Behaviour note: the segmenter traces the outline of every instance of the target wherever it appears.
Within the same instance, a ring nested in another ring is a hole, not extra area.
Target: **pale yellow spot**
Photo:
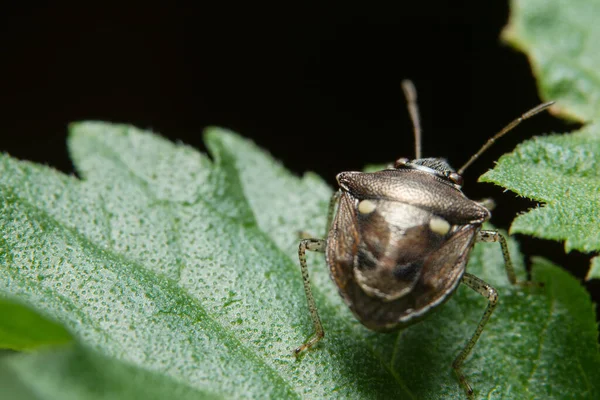
[[[368,214],[372,213],[375,209],[377,205],[373,202],[369,200],[362,200],[358,205],[358,211],[362,214]]]
[[[429,223],[429,227],[431,231],[440,235],[444,235],[448,233],[450,229],[450,224],[445,220],[441,218],[437,217],[433,217],[430,221]]]

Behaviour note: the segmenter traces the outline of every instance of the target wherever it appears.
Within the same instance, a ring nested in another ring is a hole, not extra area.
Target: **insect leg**
[[[482,230],[478,232],[477,240],[483,242],[498,242],[500,243],[505,263],[505,267],[508,278],[511,284],[516,284],[517,282],[516,276],[512,262],[510,256],[507,243],[505,237],[496,231],[490,230]]]
[[[463,283],[475,291],[488,299],[488,304],[480,321],[474,333],[465,346],[453,362],[452,366],[456,373],[461,384],[466,390],[468,395],[472,394],[473,390],[462,371],[462,365],[476,343],[497,304],[498,298],[496,289],[477,277],[469,273],[465,273],[462,278],[462,283]]]
[[[332,196],[330,200],[328,211],[326,230],[325,235],[327,236],[329,232],[331,225],[334,213],[335,207],[341,195],[341,190],[337,190]]]
[[[326,247],[326,241],[321,239],[303,239],[300,243],[298,252],[302,275],[304,288],[311,317],[315,330],[314,334],[307,342],[295,349],[294,354],[297,355],[303,351],[313,346],[324,336],[324,332],[317,309],[315,301],[311,289],[307,263],[306,262],[306,250],[321,252],[324,252]]]

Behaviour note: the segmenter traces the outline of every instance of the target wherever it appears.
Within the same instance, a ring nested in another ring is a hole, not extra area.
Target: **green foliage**
[[[75,344],[50,351],[4,355],[0,360],[0,388],[20,399],[213,398],[397,398],[442,399],[465,397],[449,365],[475,328],[487,301],[463,286],[439,312],[398,334],[379,334],[366,330],[355,320],[340,299],[320,255],[312,253],[309,259],[316,300],[327,332],[324,341],[298,361],[291,351],[312,333],[296,254],[298,229],[323,234],[330,189],[314,174],[297,179],[255,145],[226,130],[210,129],[204,136],[213,160],[187,146],[173,144],[153,134],[128,126],[89,122],[72,125],[69,147],[81,180],[32,163],[19,161],[5,155],[0,158],[0,223],[1,231],[0,296],[12,299],[67,328]],[[472,254],[468,270],[497,287],[501,302],[464,368],[480,398],[597,398],[600,394],[600,359],[594,314],[589,295],[570,274],[540,258],[534,261],[533,278],[547,285],[542,289],[512,287],[505,276],[500,248],[495,244],[478,244]],[[523,261],[513,241],[509,244],[522,279]],[[7,319],[2,314],[0,331],[7,328]]]
[[[523,233],[546,239],[564,241],[567,252],[574,249],[586,252],[600,252],[600,128],[597,123],[600,112],[600,35],[597,22],[600,15],[600,3],[583,0],[513,0],[510,24],[503,33],[507,42],[527,53],[537,78],[542,98],[557,101],[552,110],[558,114],[591,123],[578,132],[570,135],[551,135],[531,140],[518,147],[512,154],[503,156],[494,169],[482,176],[481,180],[498,184],[518,194],[544,203],[544,205],[516,218],[511,227],[511,233]],[[600,278],[600,259],[594,257],[588,278]]]
[[[586,252],[598,251],[600,247],[600,135],[596,126],[589,126],[576,133],[568,135],[552,135],[541,138],[535,138],[520,145],[510,154],[501,157],[494,169],[483,175],[479,180],[497,183],[523,196],[543,202],[543,205],[517,217],[512,224],[510,233],[522,233],[546,239],[564,240],[567,252],[574,249]]]
[[[31,350],[46,346],[60,345],[71,341],[71,337],[63,327],[53,322],[39,316],[38,314],[19,304],[5,300],[0,299],[0,316],[2,316],[2,322],[0,322],[0,349],[23,350]]]
[[[510,21],[503,33],[503,38],[509,43],[527,54],[537,79],[542,98],[557,100],[556,110],[561,114],[580,121],[595,121],[600,114],[600,72],[597,67],[600,63],[600,30],[597,23],[600,12],[600,2],[586,0],[512,0]]]
[[[44,399],[67,400],[150,399],[175,399],[180,400],[211,399],[220,399],[224,397],[170,378],[163,372],[152,372],[138,365],[131,365],[91,350],[75,346],[30,354],[15,355],[4,359],[0,364],[0,391],[3,399],[17,400]]]

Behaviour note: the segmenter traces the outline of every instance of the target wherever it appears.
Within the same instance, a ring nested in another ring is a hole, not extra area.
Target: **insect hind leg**
[[[312,337],[302,345],[298,347],[294,350],[294,354],[297,355],[310,348],[320,341],[324,336],[324,332],[311,288],[309,274],[306,259],[306,250],[320,252],[324,252],[326,247],[326,240],[318,239],[303,239],[300,243],[298,252],[304,288],[309,310],[315,331]]]
[[[478,340],[482,332],[497,304],[498,298],[496,289],[479,278],[469,273],[465,273],[462,278],[462,283],[488,299],[488,304],[480,321],[475,331],[465,346],[456,358],[452,364],[452,366],[456,373],[461,384],[465,389],[469,397],[473,392],[473,390],[462,370],[462,366],[467,356],[468,356]]]

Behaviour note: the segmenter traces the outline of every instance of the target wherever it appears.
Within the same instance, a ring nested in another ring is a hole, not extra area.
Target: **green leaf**
[[[591,267],[586,278],[586,280],[595,279],[600,279],[600,257],[594,257],[592,260]]]
[[[533,69],[538,78],[541,95],[544,99],[556,101],[553,111],[564,116],[592,122],[580,131],[569,135],[550,135],[525,142],[512,153],[501,157],[494,169],[483,175],[479,180],[495,183],[525,197],[539,201],[544,205],[517,217],[510,228],[510,233],[522,233],[545,239],[565,241],[566,251],[576,250],[592,253],[600,252],[600,127],[595,123],[600,115],[600,73],[597,67],[600,63],[600,30],[596,28],[600,10],[600,3],[581,0],[534,0],[528,1],[512,0],[510,23],[503,33],[505,40],[528,55]],[[600,261],[595,256],[587,279],[600,277],[597,266]]]
[[[41,352],[25,355],[16,355],[6,358],[0,365],[0,391],[6,399],[54,399],[58,400],[103,399],[176,399],[180,400],[209,399],[222,399],[222,396],[199,389],[167,377],[165,373],[154,373],[138,366],[129,365],[91,350],[75,346],[73,347]]]
[[[364,172],[374,172],[379,171],[383,169],[387,169],[389,166],[386,164],[368,164],[361,170]]]
[[[8,383],[21,398],[49,399],[178,398],[405,398],[432,399],[465,398],[449,365],[475,329],[487,301],[467,288],[460,287],[454,297],[435,314],[399,334],[378,334],[361,327],[343,303],[328,275],[322,255],[311,254],[309,260],[313,288],[326,333],[325,339],[299,361],[291,354],[312,332],[297,259],[297,231],[304,230],[323,236],[330,189],[314,174],[296,178],[256,146],[228,131],[212,128],[204,136],[213,160],[187,146],[173,144],[153,134],[128,126],[89,122],[72,125],[69,147],[81,179],[63,175],[49,168],[4,156],[0,157],[0,216],[2,259],[0,266],[0,295],[14,298],[44,317],[60,322],[75,339],[75,346],[31,354],[4,355],[0,360],[0,370],[13,378]],[[499,289],[500,303],[464,368],[479,398],[597,398],[600,394],[600,357],[597,347],[598,334],[590,297],[570,274],[538,258],[533,265],[534,278],[547,283],[544,289],[524,289],[508,284],[498,244],[480,244],[474,247],[468,269]],[[524,263],[513,241],[509,244],[521,278]]]
[[[523,196],[540,201],[545,204],[515,218],[510,229],[510,233],[522,233],[542,238],[565,241],[565,247],[567,251],[575,249],[585,252],[600,251],[600,136],[595,125],[569,135],[553,135],[542,138],[535,138],[520,145],[510,154],[501,157],[496,166],[481,177],[481,181],[499,184]]]
[[[600,2],[586,0],[512,0],[510,20],[502,35],[505,41],[527,54],[538,82],[541,98],[557,100],[554,110],[562,115],[581,121],[595,121],[600,113],[600,72],[597,67],[600,63],[600,30],[597,23],[600,12]]]
[[[0,299],[0,334],[0,349],[25,350],[35,349],[41,347],[63,344],[71,341],[71,337],[63,327],[50,320],[40,317],[38,314],[23,306],[6,300]]]

